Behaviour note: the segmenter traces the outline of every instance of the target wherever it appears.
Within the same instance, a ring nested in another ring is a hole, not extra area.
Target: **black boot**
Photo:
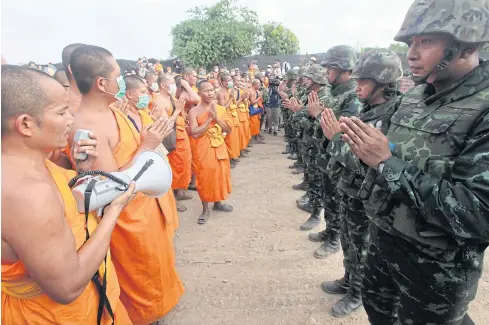
[[[328,237],[326,231],[327,230],[323,230],[323,231],[316,233],[310,233],[308,236],[309,240],[313,242],[321,242],[325,241]]]
[[[333,305],[332,310],[332,315],[336,317],[344,317],[349,315],[359,309],[362,305],[362,300],[360,292],[360,288],[355,288],[350,287],[350,288],[344,297]]]
[[[312,204],[311,206],[309,199],[307,202],[298,202],[297,205],[298,208],[304,211],[312,214],[313,210]]]
[[[292,160],[296,160],[298,159],[298,155],[296,153],[292,153],[292,154],[287,157],[287,158]]]
[[[297,204],[301,203],[299,202],[306,203],[309,201],[309,194],[307,191],[303,196],[296,200],[296,204]]]
[[[323,244],[319,248],[315,250],[314,255],[316,258],[323,259],[327,258],[331,255],[337,252],[341,249],[340,239],[340,235],[339,234],[335,234],[333,235],[329,235],[328,237]]]
[[[305,223],[300,226],[300,230],[303,231],[308,231],[314,228],[320,224],[320,216],[321,208],[314,207],[310,217],[307,219]]]
[[[285,151],[282,152],[282,154],[290,154],[292,153],[291,149],[289,145],[287,145]]]
[[[344,276],[340,279],[332,281],[326,281],[321,284],[322,289],[326,292],[332,294],[346,294],[350,288],[349,273],[345,271],[345,272]]]
[[[304,172],[304,168],[300,167],[296,168],[296,169],[292,171],[292,174],[296,175],[303,174]]]
[[[294,185],[291,187],[295,190],[300,190],[307,191],[309,188],[309,184],[308,182],[304,180],[302,183],[295,185]]]

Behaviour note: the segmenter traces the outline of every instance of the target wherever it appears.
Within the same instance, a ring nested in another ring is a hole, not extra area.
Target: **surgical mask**
[[[124,97],[126,93],[126,85],[123,76],[120,76],[114,79],[109,78],[105,78],[105,79],[110,80],[116,80],[117,83],[119,88],[118,92],[115,94],[110,93],[106,91],[106,93],[113,95],[116,100],[121,101]]]
[[[218,69],[214,69],[214,72],[218,72],[220,70]]]
[[[273,70],[271,68],[267,68],[267,71],[270,72]]]
[[[176,95],[177,88],[176,84],[170,84],[169,86],[169,90],[168,90],[171,95],[174,96]]]
[[[152,83],[150,87],[150,89],[154,92],[160,91],[159,90],[159,88],[157,83]]]
[[[234,87],[234,85],[233,81],[229,81],[227,84],[227,88],[230,89]]]
[[[199,71],[199,75],[203,76],[204,74],[205,76],[205,71]]]
[[[150,101],[150,97],[148,94],[144,94],[139,96],[138,101],[135,105],[138,109],[144,109],[148,107]]]

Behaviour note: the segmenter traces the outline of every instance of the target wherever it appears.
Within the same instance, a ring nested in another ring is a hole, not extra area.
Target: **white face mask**
[[[158,84],[156,83],[152,83],[150,87],[153,92],[158,92],[159,90]]]
[[[170,84],[169,87],[169,93],[173,96],[177,95],[176,94],[177,88],[176,84]]]

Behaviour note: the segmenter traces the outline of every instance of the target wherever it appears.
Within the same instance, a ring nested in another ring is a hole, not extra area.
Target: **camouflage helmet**
[[[300,78],[304,76],[305,69],[303,68],[305,67],[300,67],[297,72],[298,77]]]
[[[357,79],[372,79],[381,84],[393,83],[399,81],[403,76],[402,65],[401,60],[395,52],[385,49],[372,49],[362,54],[355,64],[351,77]]]
[[[324,85],[328,83],[329,81],[328,82],[327,72],[325,68],[320,65],[316,64],[313,64],[307,68],[302,76],[312,79],[313,82],[319,84]]]
[[[287,80],[297,80],[298,76],[297,78],[297,73],[296,71],[291,69],[286,72],[285,77],[284,79]]]
[[[321,63],[321,66],[325,67],[338,68],[345,71],[352,70],[355,64],[358,55],[356,50],[349,46],[344,45],[340,45],[331,48],[327,51],[324,59]]]
[[[407,43],[412,36],[416,35],[436,33],[438,34],[442,33],[451,35],[457,42],[472,43],[483,43],[489,41],[489,4],[487,0],[416,0],[411,6],[406,15],[403,23],[394,40]]]

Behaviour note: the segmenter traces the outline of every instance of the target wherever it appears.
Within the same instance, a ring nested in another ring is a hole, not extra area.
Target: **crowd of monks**
[[[180,201],[192,198],[188,191],[196,190],[204,208],[196,221],[204,225],[210,218],[210,202],[214,211],[231,212],[234,208],[225,202],[232,190],[231,171],[248,154],[253,143],[264,143],[260,133],[263,108],[262,76],[246,80],[222,70],[214,79],[199,78],[193,68],[185,68],[181,75],[148,72],[144,78],[137,75],[124,75],[112,54],[106,49],[94,45],[71,44],[62,51],[64,70],[53,77],[33,69],[2,63],[1,75],[2,103],[2,324],[10,325],[27,324],[129,324],[146,325],[156,323],[176,306],[185,290],[175,267],[174,235],[178,227],[178,213],[187,209]],[[134,192],[134,185],[105,208],[101,216],[94,212],[80,213],[68,183],[79,173],[90,171],[117,172],[129,168],[134,156],[145,150],[153,150],[165,155],[172,169],[172,190],[157,199]],[[90,139],[74,141],[74,134],[79,129],[90,130]],[[162,144],[171,134],[175,135],[174,147],[170,150]],[[87,153],[87,160],[76,160],[77,153]]]

